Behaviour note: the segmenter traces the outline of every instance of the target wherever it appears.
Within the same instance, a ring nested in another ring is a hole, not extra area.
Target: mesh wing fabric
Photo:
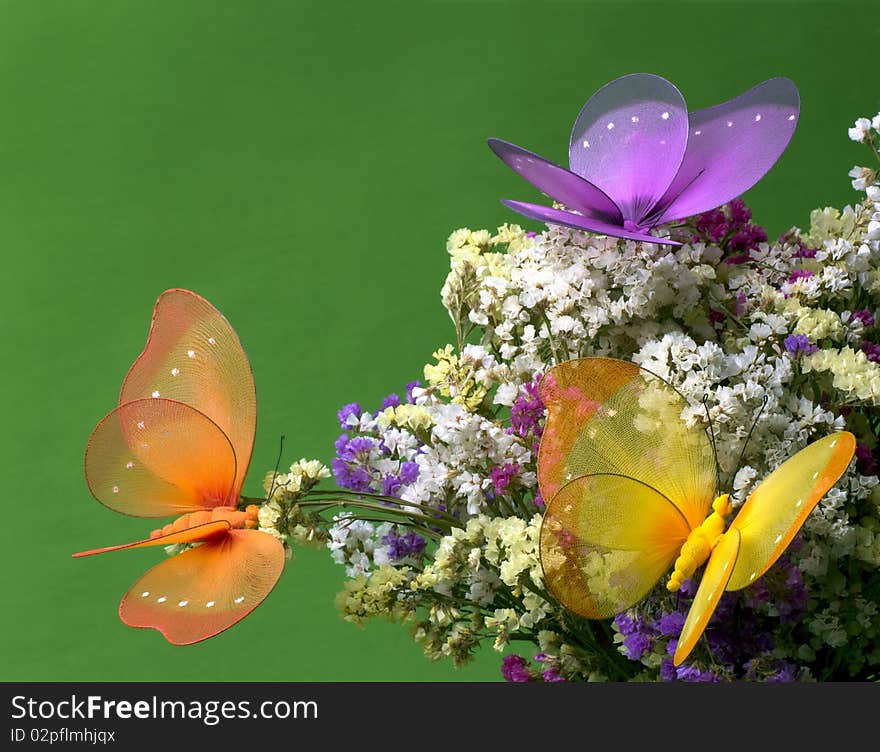
[[[240,494],[252,452],[256,426],[256,392],[249,363],[237,335],[222,314],[207,301],[190,291],[176,289],[164,292],[157,301],[146,346],[127,374],[120,393],[120,404],[142,398],[161,397],[183,402],[209,417],[228,436],[237,460],[231,497],[237,499]]]
[[[594,619],[610,617],[641,600],[671,566],[690,530],[687,521],[675,506],[655,490],[634,479],[618,475],[598,474],[580,477],[565,485],[552,499],[545,510],[540,537],[541,562],[546,584],[557,599],[575,613]]]
[[[164,561],[152,568],[133,585],[122,599],[119,611],[122,621],[131,626],[156,628],[173,644],[182,645],[195,643],[220,633],[242,619],[261,603],[273,588],[281,574],[284,564],[284,551],[278,540],[261,531],[233,529],[222,535]]]
[[[563,363],[551,369],[540,382],[540,395],[549,413],[539,451],[538,474],[542,497],[548,501],[567,482],[582,475],[608,473],[631,477],[654,489],[678,508],[692,528],[700,525],[706,517],[714,497],[716,483],[714,454],[706,432],[700,427],[687,425],[681,415],[687,404],[678,393],[661,379],[629,362],[607,358],[584,358]]]
[[[102,504],[121,513],[143,517],[159,517],[177,515],[221,505],[231,498],[236,475],[236,457],[229,440],[222,430],[204,414],[185,404],[162,398],[149,398],[123,403],[104,418],[94,430],[85,453],[85,474],[90,491]]]

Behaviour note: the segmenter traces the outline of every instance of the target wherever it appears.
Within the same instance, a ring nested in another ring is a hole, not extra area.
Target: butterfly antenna
[[[279,447],[279,451],[271,482],[269,491],[267,495],[266,501],[267,503],[271,499],[275,489],[275,484],[283,451],[283,444],[285,437],[282,433],[280,437]]]
[[[762,401],[762,404],[755,417],[744,442],[735,468],[731,476],[730,481],[731,486],[734,478],[742,463],[746,449],[758,422],[769,401],[769,397],[765,394]]]
[[[703,405],[706,413],[709,426],[709,431],[710,441],[712,446],[716,472],[716,483],[720,489],[721,477],[721,470],[718,458],[716,440],[715,436],[714,425],[708,405],[708,394],[705,394],[702,400]]]

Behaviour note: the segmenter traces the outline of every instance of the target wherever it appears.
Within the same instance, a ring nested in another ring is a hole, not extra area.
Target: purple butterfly
[[[788,78],[772,78],[725,103],[689,114],[680,91],[666,79],[652,74],[630,74],[606,84],[587,101],[574,123],[569,148],[570,171],[508,142],[489,138],[489,146],[507,165],[553,199],[567,207],[567,211],[508,199],[501,203],[531,219],[628,239],[679,245],[676,241],[649,235],[652,227],[716,208],[751,188],[773,165],[785,149],[795,129],[799,113],[799,92]]]

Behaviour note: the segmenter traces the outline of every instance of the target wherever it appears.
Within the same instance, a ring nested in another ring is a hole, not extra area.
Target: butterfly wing
[[[689,114],[689,141],[680,170],[658,205],[666,205],[658,224],[697,214],[717,207],[745,192],[766,174],[779,158],[789,143],[797,124],[800,103],[798,91],[794,83],[786,78],[773,78],[727,102]]]
[[[148,398],[122,404],[106,416],[94,430],[87,446],[84,461],[86,480],[92,495],[102,504],[121,513],[144,517],[158,517],[176,515],[212,508],[233,499],[232,491],[236,475],[236,456],[227,436],[213,421],[194,408],[182,403],[162,398]]]
[[[623,226],[611,224],[592,217],[588,217],[568,211],[538,205],[514,200],[502,200],[503,205],[529,218],[547,223],[561,225],[604,235],[645,242],[674,245],[681,245],[681,243],[669,239],[656,237],[648,233],[625,229]]]
[[[533,153],[505,141],[493,138],[488,140],[488,144],[495,154],[512,169],[547,195],[568,207],[588,216],[616,225],[622,224],[623,218],[616,204],[603,192],[587,180]]]
[[[738,590],[752,583],[770,568],[787,547],[815,506],[846,470],[854,454],[856,441],[850,432],[838,432],[815,441],[794,455],[772,472],[752,493],[733,520],[730,527],[739,531],[742,539],[739,556],[727,586],[727,590]]]
[[[195,643],[220,633],[244,618],[264,600],[276,583],[284,567],[284,552],[282,544],[275,538],[261,531],[233,529],[196,547],[169,558],[151,569],[132,586],[123,598],[119,610],[121,620],[130,626],[158,629],[171,644],[182,645]]]
[[[252,373],[246,355],[234,330],[218,310],[206,300],[188,290],[172,289],[163,293],[156,303],[147,344],[125,377],[120,395],[120,403],[151,397],[172,399],[189,405],[210,418],[228,436],[237,460],[236,473],[231,495],[235,500],[239,496],[250,461],[256,428],[256,395]]]
[[[678,171],[686,148],[688,132],[688,115],[685,101],[676,87],[661,77],[649,74],[631,74],[617,79],[604,86],[589,99],[578,115],[571,135],[569,153],[571,171],[587,179],[614,200],[625,219],[638,223],[664,194]]]
[[[550,501],[545,511],[540,534],[540,553],[545,582],[552,593],[566,608],[587,618],[607,618],[622,611],[642,599],[671,566],[690,530],[686,519],[672,503],[655,490],[637,480],[618,475],[599,474],[580,477],[565,485]]]
[[[547,411],[547,419],[539,450],[538,465],[539,486],[544,499],[551,499],[564,484],[581,475],[608,473],[626,476],[642,482],[672,502],[681,511],[691,528],[699,526],[707,515],[716,487],[714,454],[705,430],[695,425],[690,426],[680,417],[687,404],[682,396],[660,378],[630,362],[608,358],[583,358],[562,363],[550,369],[540,383],[539,391]]]
[[[678,641],[673,660],[675,666],[680,665],[688,656],[703,633],[715,609],[722,594],[727,586],[735,567],[740,549],[741,538],[739,530],[733,528],[723,535],[710,556]]]
[[[195,542],[201,542],[225,534],[230,528],[230,524],[222,519],[192,526],[185,529],[129,543],[80,552],[73,554],[73,558],[77,558],[116,551],[162,545],[183,544]]]

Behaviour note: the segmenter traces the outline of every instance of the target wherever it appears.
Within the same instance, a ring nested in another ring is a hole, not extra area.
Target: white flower
[[[855,122],[854,127],[848,129],[849,138],[854,141],[863,143],[867,141],[872,123],[868,118],[860,117]]]

